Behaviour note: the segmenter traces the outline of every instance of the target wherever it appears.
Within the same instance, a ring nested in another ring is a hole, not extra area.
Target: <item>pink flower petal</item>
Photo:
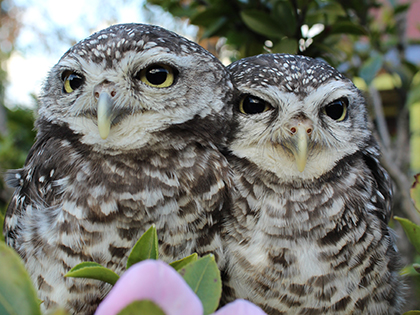
[[[263,310],[254,304],[246,300],[238,299],[233,302],[229,303],[223,307],[213,314],[214,315],[267,315]]]
[[[147,260],[136,264],[129,268],[121,277],[109,293],[96,310],[95,315],[115,315],[129,304],[137,300],[151,300],[156,304],[168,315],[203,315],[203,307],[200,300],[180,275],[171,267],[162,261],[151,260]]]

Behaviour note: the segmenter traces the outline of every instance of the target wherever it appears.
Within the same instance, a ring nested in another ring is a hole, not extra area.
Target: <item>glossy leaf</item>
[[[48,315],[70,315],[70,313],[69,312],[65,310],[60,308],[61,309],[57,309],[52,312],[49,312]]]
[[[283,33],[289,37],[291,37],[295,34],[296,30],[296,17],[292,6],[290,1],[278,1],[272,10],[272,16],[276,23],[281,29]]]
[[[383,58],[381,55],[377,55],[368,59],[362,67],[359,72],[359,76],[364,79],[367,85],[370,85],[373,80],[382,67],[383,63]]]
[[[187,283],[200,299],[202,303],[205,315],[213,313],[218,307],[222,291],[220,272],[218,268],[213,255],[207,255],[194,262],[189,264],[180,270],[179,272]]]
[[[157,305],[168,315],[192,315],[203,314],[203,306],[199,298],[176,270],[162,261],[149,259],[138,263],[129,268],[121,277],[105,298],[100,304],[97,309],[95,315],[115,315],[131,303],[135,301],[147,300],[152,301]]]
[[[257,33],[265,36],[269,38],[280,38],[284,36],[280,28],[277,24],[271,17],[270,15],[262,11],[256,10],[245,10],[240,13],[242,19],[246,26],[252,30]]]
[[[410,8],[410,4],[408,3],[404,3],[406,4],[397,5],[394,9],[394,15],[400,14],[406,12]]]
[[[140,301],[135,301],[131,303],[118,313],[118,315],[165,315],[164,311],[157,305],[151,301],[147,300],[144,300]]]
[[[345,16],[346,14],[346,13],[342,6],[337,2],[326,2],[325,4],[321,4],[319,11],[320,11],[324,14],[340,16]]]
[[[400,270],[399,274],[405,277],[408,276],[417,276],[419,275],[415,269],[414,269],[413,265],[408,265],[406,266]]]
[[[179,260],[173,262],[169,264],[172,267],[176,270],[178,271],[187,265],[198,260],[198,255],[195,253]]]
[[[133,248],[128,258],[126,267],[127,269],[136,263],[144,260],[151,259],[158,260],[158,240],[157,235],[156,226],[153,224],[141,237],[137,242]]]
[[[415,180],[410,190],[410,195],[412,199],[417,210],[420,212],[420,174],[416,174],[415,176]]]
[[[5,315],[39,315],[41,314],[35,289],[32,284],[32,282],[18,254],[4,243],[0,241],[0,314]]]
[[[4,224],[4,218],[1,212],[0,214],[0,225],[1,229],[0,230],[4,229],[3,228]],[[2,232],[0,231],[0,242],[3,241],[4,241],[4,236]]]
[[[408,93],[408,98],[407,103],[409,106],[414,104],[418,102],[420,102],[420,88],[418,85],[417,87],[410,89]],[[420,206],[417,206],[417,208],[420,208]]]
[[[305,24],[309,26],[310,27],[315,24],[324,22],[325,18],[325,15],[319,10],[313,10],[308,12],[305,18]]]
[[[404,218],[396,217],[393,218],[398,221],[402,226],[410,242],[415,248],[418,253],[420,253],[420,227],[409,220]]]
[[[115,284],[120,277],[110,269],[106,268],[99,264],[94,262],[84,262],[77,265],[70,270],[64,277],[85,278],[99,280],[106,282],[112,285],[116,285]]]
[[[227,18],[223,16],[224,17],[221,17],[212,24],[208,26],[202,36],[202,38],[208,38],[216,35],[219,30],[226,24],[227,20]]]
[[[296,54],[298,49],[298,45],[297,41],[293,39],[286,38],[284,39],[283,39],[277,44],[272,48],[272,53],[283,53]]]
[[[342,34],[361,35],[367,35],[367,33],[366,29],[362,26],[358,24],[355,24],[349,21],[341,21],[343,22],[338,22],[332,25],[331,26],[330,30],[330,34]]]
[[[194,25],[199,25],[207,27],[213,24],[223,16],[219,9],[213,8],[209,8],[205,10],[198,13],[194,16],[191,18],[190,23]]]

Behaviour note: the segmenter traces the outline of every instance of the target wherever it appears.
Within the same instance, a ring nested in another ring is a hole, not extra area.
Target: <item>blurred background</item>
[[[300,54],[323,59],[352,79],[367,96],[372,127],[380,143],[383,155],[381,161],[394,181],[394,214],[420,225],[420,216],[410,195],[410,189],[416,173],[420,173],[420,0],[340,0],[83,0],[63,1],[43,0],[0,0],[0,174],[9,169],[22,167],[35,136],[33,126],[37,108],[37,98],[47,73],[69,47],[91,34],[112,24],[133,22],[155,24],[176,32],[197,42],[214,54],[225,64],[244,57],[267,52]],[[420,263],[420,257],[407,239],[400,225],[392,220],[390,224],[398,233],[398,245],[407,266],[404,270],[410,288],[407,309],[420,309],[420,275],[410,266],[414,262]],[[0,179],[0,225],[12,193]]]

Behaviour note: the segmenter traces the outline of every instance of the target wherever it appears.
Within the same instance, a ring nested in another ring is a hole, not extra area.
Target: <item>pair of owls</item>
[[[9,173],[7,180],[16,190],[7,212],[4,229],[6,240],[23,258],[46,309],[61,304],[77,314],[91,314],[111,287],[98,281],[62,277],[70,268],[83,261],[94,261],[122,274],[130,248],[153,222],[158,230],[160,258],[172,262],[195,252],[202,255],[213,252],[224,275],[224,301],[245,298],[259,305],[269,314],[397,314],[401,305],[398,257],[389,227],[391,194],[390,179],[378,162],[378,147],[368,127],[364,98],[351,82],[325,63],[305,57],[288,55],[262,55],[238,61],[225,68],[216,58],[196,44],[159,27],[139,24],[123,24],[104,29],[72,47],[51,70],[44,87],[37,122],[38,136],[23,168]]]

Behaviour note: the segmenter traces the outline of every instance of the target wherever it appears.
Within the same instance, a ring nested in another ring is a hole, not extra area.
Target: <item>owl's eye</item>
[[[348,99],[346,98],[341,98],[332,102],[323,108],[324,113],[332,119],[336,121],[343,121],[347,116]]]
[[[71,93],[78,88],[84,83],[84,78],[80,75],[74,72],[70,71],[65,71],[62,76],[63,84],[63,89],[65,93]]]
[[[140,71],[136,76],[137,79],[139,79],[146,84],[153,87],[162,88],[171,86],[175,82],[176,70],[166,65],[158,64],[154,64]]]
[[[252,96],[249,95],[244,97],[241,101],[239,105],[239,109],[241,113],[248,114],[255,114],[262,113],[272,108],[270,104],[267,102],[259,98]]]

